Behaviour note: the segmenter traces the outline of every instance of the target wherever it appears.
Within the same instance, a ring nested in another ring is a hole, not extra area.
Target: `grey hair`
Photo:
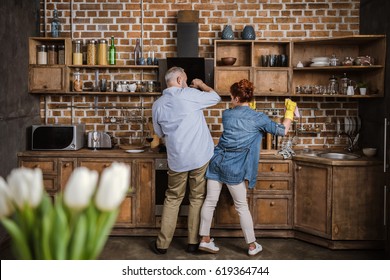
[[[169,82],[177,78],[178,75],[185,73],[184,69],[183,68],[174,66],[167,70],[166,74],[165,75],[165,79],[167,86],[169,83]]]

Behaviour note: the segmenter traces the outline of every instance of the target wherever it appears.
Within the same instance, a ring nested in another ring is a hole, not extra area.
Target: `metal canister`
[[[98,41],[98,45],[97,64],[100,65],[107,65],[107,40],[103,39],[101,39]]]

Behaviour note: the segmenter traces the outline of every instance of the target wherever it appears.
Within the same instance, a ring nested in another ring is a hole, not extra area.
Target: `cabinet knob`
[[[110,167],[111,164],[110,163],[106,163],[105,165],[104,163],[104,168]]]
[[[270,201],[270,205],[272,208],[275,204],[276,203],[272,201],[271,203]]]
[[[273,184],[274,183],[270,184],[270,188],[272,189],[276,186]]]
[[[301,165],[300,167],[299,165],[297,168],[298,171],[302,169]]]
[[[35,164],[34,167],[35,168],[40,168],[40,165],[39,164]]]
[[[274,171],[275,169],[274,165],[273,167],[272,165],[270,168],[271,171]]]
[[[65,162],[64,167],[69,167],[70,165],[70,163],[66,163]]]
[[[271,92],[275,90],[273,88],[269,88],[270,93]]]

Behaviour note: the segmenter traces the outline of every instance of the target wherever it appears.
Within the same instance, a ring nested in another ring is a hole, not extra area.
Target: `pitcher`
[[[348,83],[347,91],[347,95],[354,95],[355,93],[355,91],[357,87],[357,83],[355,81],[351,80],[349,80]]]

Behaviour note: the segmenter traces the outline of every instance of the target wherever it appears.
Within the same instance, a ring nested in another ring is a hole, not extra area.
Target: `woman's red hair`
[[[249,102],[251,102],[253,98],[254,87],[252,83],[246,79],[243,79],[238,82],[234,83],[230,88],[230,92],[233,97],[238,97],[240,103]]]

